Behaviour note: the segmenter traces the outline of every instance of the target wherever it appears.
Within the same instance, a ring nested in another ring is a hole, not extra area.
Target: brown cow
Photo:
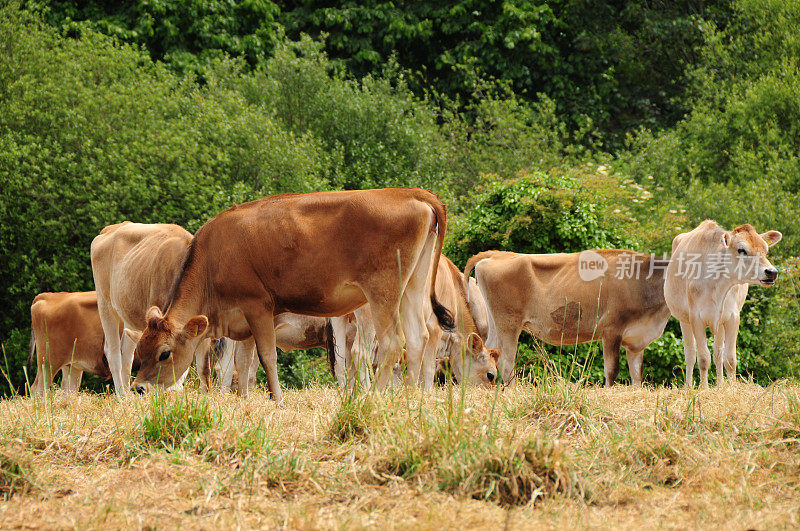
[[[430,388],[433,384],[435,366],[432,362],[443,363],[448,361],[456,381],[466,381],[480,385],[491,386],[495,381],[497,373],[497,363],[500,358],[500,351],[496,349],[487,349],[482,338],[480,329],[473,314],[480,315],[486,312],[483,297],[478,293],[472,293],[469,302],[467,297],[470,287],[469,282],[464,290],[461,272],[450,259],[442,255],[439,261],[436,282],[436,288],[444,305],[453,310],[457,330],[445,332],[438,327],[431,326],[433,320],[429,319],[429,327],[430,339],[426,348],[425,361],[429,363],[423,372],[424,388]]]
[[[37,360],[37,374],[31,390],[34,395],[41,395],[52,382],[53,377],[58,371],[62,371],[62,389],[68,392],[79,389],[84,371],[105,379],[112,378],[103,352],[104,342],[104,335],[98,312],[96,291],[73,293],[66,292],[50,293],[41,293],[36,296],[31,307],[32,328],[28,363],[30,364],[35,356]]]
[[[196,234],[168,309],[164,314],[155,306],[148,311],[148,326],[136,347],[144,360],[133,386],[141,390],[152,384],[168,385],[188,366],[199,341],[208,335],[243,340],[253,335],[273,399],[282,404],[277,368],[274,316],[286,312],[320,316],[338,316],[351,312],[368,302],[377,330],[377,385],[380,390],[387,385],[400,352],[400,329],[405,335],[410,382],[417,382],[428,332],[425,323],[426,305],[430,303],[443,326],[452,326],[452,316],[437,302],[434,289],[435,272],[428,281],[430,268],[440,253],[446,229],[445,207],[433,193],[421,189],[395,188],[388,189],[279,195],[232,207],[206,223]]]
[[[670,314],[665,302],[663,293],[664,273],[667,261],[626,250],[599,250],[568,254],[544,254],[536,255],[497,251],[482,252],[469,259],[464,270],[464,280],[468,280],[471,270],[475,268],[478,284],[485,297],[489,313],[489,330],[487,346],[501,349],[500,369],[506,383],[512,378],[519,334],[524,330],[549,344],[566,345],[602,340],[606,385],[613,385],[618,373],[620,348],[625,347],[633,385],[641,385],[643,350],[662,334]]]

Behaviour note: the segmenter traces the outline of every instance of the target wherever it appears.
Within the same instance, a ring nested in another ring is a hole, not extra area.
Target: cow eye
[[[169,350],[164,350],[159,356],[159,362],[163,362],[167,360],[171,357],[171,351]]]
[[[745,249],[741,248],[738,249],[738,254],[741,255],[747,255],[747,251]]]

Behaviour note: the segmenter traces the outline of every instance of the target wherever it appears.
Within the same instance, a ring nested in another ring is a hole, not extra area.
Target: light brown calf
[[[62,371],[62,389],[69,392],[79,389],[84,371],[105,379],[112,378],[104,354],[104,335],[98,312],[96,291],[72,293],[65,292],[53,293],[42,293],[36,296],[31,307],[32,330],[28,363],[36,356],[37,374],[31,390],[34,395],[41,395],[52,382],[54,376],[58,371]]]
[[[287,312],[319,316],[343,316],[368,302],[377,332],[377,386],[385,389],[400,353],[400,330],[405,335],[410,382],[418,382],[423,350],[428,337],[425,319],[428,304],[444,326],[452,326],[452,318],[436,298],[430,268],[440,254],[446,227],[445,207],[433,193],[419,189],[394,188],[375,190],[280,195],[240,205],[225,211],[205,224],[195,236],[169,306],[163,316],[158,306],[149,309],[147,327],[136,347],[144,362],[133,385],[142,390],[152,384],[168,385],[187,368],[200,341],[207,336],[244,340],[253,335],[273,399],[282,403],[278,379],[274,316]]]
[[[123,327],[141,332],[146,326],[147,309],[153,306],[165,307],[169,301],[183,262],[188,252],[193,235],[178,225],[130,223],[126,222],[105,227],[91,244],[91,260],[100,318],[106,338],[105,349],[116,392],[121,395],[128,391],[135,343],[122,351],[121,346],[121,335],[117,332]],[[202,367],[198,367],[198,372],[203,373]],[[204,345],[205,353],[210,345]],[[184,375],[185,371],[175,377]]]
[[[663,293],[665,261],[627,250],[598,250],[579,253],[530,255],[499,251],[482,252],[469,259],[464,272],[465,282],[474,267],[481,292],[485,297],[489,315],[488,348],[500,348],[501,356],[499,365],[504,381],[509,382],[514,373],[518,339],[522,330],[552,345],[567,345],[602,340],[606,385],[612,385],[618,375],[620,348],[625,347],[633,385],[641,385],[643,350],[662,334],[669,316]],[[633,271],[626,270],[627,262],[640,264]]]
[[[725,364],[732,379],[736,375],[736,346],[739,324],[739,314],[746,298],[748,284],[772,286],[779,274],[766,257],[769,247],[780,241],[783,235],[777,231],[769,231],[759,235],[750,224],[741,225],[732,231],[723,230],[715,221],[706,220],[693,230],[674,237],[672,248],[673,253],[665,281],[665,297],[671,313],[680,321],[686,362],[686,387],[692,386],[694,366],[699,354],[700,385],[707,387],[711,356],[707,346],[706,329],[710,327],[714,337],[714,360],[717,367],[718,385],[724,381]]]

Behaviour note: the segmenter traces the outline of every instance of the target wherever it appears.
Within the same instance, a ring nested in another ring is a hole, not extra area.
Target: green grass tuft
[[[151,445],[172,450],[185,444],[194,442],[198,437],[213,427],[216,423],[216,416],[211,413],[206,397],[196,398],[190,398],[185,394],[175,394],[159,392],[155,392],[150,397],[148,410],[142,420],[145,441]]]

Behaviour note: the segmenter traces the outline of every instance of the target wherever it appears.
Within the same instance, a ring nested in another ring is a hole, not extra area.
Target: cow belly
[[[360,287],[351,283],[345,283],[330,291],[330,295],[323,298],[314,304],[309,304],[308,301],[302,301],[296,306],[293,305],[293,301],[287,301],[285,305],[287,311],[304,315],[309,315],[321,317],[335,317],[345,315],[354,311],[365,304],[367,301]]]

